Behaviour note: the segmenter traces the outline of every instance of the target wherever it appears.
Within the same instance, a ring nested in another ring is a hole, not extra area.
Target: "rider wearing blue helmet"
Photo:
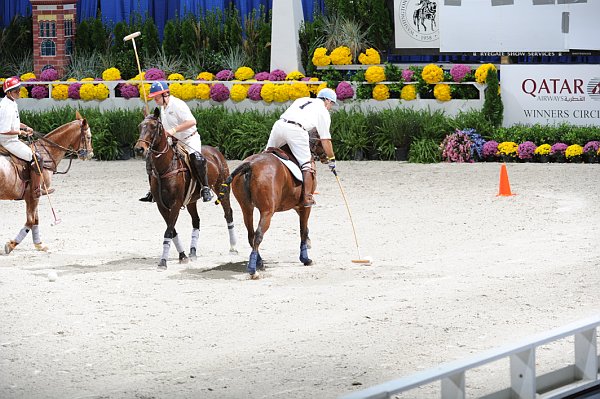
[[[306,97],[295,100],[292,104],[273,125],[268,142],[266,147],[280,147],[287,144],[301,167],[303,178],[303,207],[309,207],[316,204],[313,197],[314,187],[314,176],[316,172],[313,168],[309,142],[309,131],[316,129],[319,135],[324,150],[329,160],[329,168],[335,172],[335,157],[331,140],[330,127],[331,123],[330,110],[337,101],[337,95],[332,89],[324,88],[318,92],[317,98]]]
[[[156,81],[151,85],[150,92],[148,96],[155,99],[156,104],[160,106],[161,121],[167,134],[177,139],[188,152],[193,176],[201,186],[201,194],[203,202],[207,202],[212,199],[212,195],[208,183],[206,160],[201,153],[201,140],[196,125],[196,120],[187,104],[179,98],[170,96],[169,85],[163,81]],[[149,202],[153,200],[150,192],[144,197],[139,200]]]

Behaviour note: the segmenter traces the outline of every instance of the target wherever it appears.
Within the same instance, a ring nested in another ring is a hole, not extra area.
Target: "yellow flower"
[[[52,86],[52,98],[56,100],[64,100],[68,98],[68,85],[64,84],[58,84]]]
[[[496,70],[496,68],[493,64],[489,63],[485,64],[484,64],[477,68],[475,75],[476,82],[481,83],[483,83],[482,84],[486,82],[487,76],[489,70]]]
[[[254,71],[251,68],[243,66],[237,69],[234,75],[236,79],[243,81],[251,78],[255,75]]]
[[[387,85],[379,84],[378,84],[374,87],[373,92],[373,98],[380,101],[389,99],[389,89]]]
[[[112,67],[105,70],[102,74],[102,79],[106,81],[108,81],[121,80],[121,76],[120,71],[116,68]]]
[[[316,94],[318,93],[318,89],[319,85],[315,84],[307,84],[310,93],[317,95]],[[311,77],[309,81],[310,82],[315,82],[319,81],[319,79],[314,77]]]
[[[23,86],[21,86],[20,89],[20,98],[28,98],[29,96],[28,90]]]
[[[401,93],[401,99],[408,101],[411,101],[416,99],[416,94],[417,94],[415,85],[410,84],[412,85],[406,85],[402,88]]]
[[[380,56],[376,49],[372,49],[374,48],[370,48],[365,51],[366,52],[360,54],[358,59],[361,64],[366,65],[380,64],[381,62]]]
[[[328,83],[324,82],[320,84],[316,87],[315,92],[315,94],[318,94],[319,91],[325,88],[327,88],[327,84]],[[313,85],[313,87],[315,86],[317,85]]]
[[[202,72],[197,76],[196,80],[202,80],[211,81],[215,79],[215,75],[209,72]]]
[[[267,83],[263,85],[261,92],[261,96],[265,102],[270,103],[274,100],[275,96],[276,85],[272,83]]]
[[[583,147],[577,144],[573,144],[573,145],[568,146],[566,150],[565,151],[565,155],[567,159],[573,158],[579,156],[583,155]]]
[[[313,55],[312,61],[315,66],[326,66],[330,64],[331,63],[331,59],[330,57],[326,55],[327,51],[327,49],[322,47],[316,49]]]
[[[167,78],[167,80],[183,80],[185,79],[183,75],[178,73],[171,73]]]
[[[152,99],[148,97],[148,95],[150,91],[151,84],[147,83],[145,84],[143,84],[143,88],[141,87],[142,85],[140,84],[137,85],[139,91],[139,95],[140,99],[147,101],[151,100]]]
[[[100,84],[94,85],[95,97],[95,99],[99,100],[103,100],[107,98],[108,98],[109,92],[108,88],[105,84],[101,83]]]
[[[302,83],[294,83],[290,86],[289,91],[289,97],[292,101],[293,100],[304,97],[308,97],[310,96],[310,92],[306,84]]]
[[[274,98],[275,102],[285,102],[289,100],[290,99],[290,95],[289,93],[290,89],[289,85],[285,84],[278,84],[275,89]]]
[[[87,101],[94,100],[96,97],[95,85],[94,85],[90,83],[82,84],[80,88],[80,98],[83,100]]]
[[[183,94],[182,91],[182,84],[180,83],[173,83],[169,85],[170,94],[178,98],[182,99]]]
[[[237,102],[241,101],[247,98],[248,87],[246,85],[238,84],[234,84],[231,89],[230,93],[230,97],[232,101]]]
[[[423,68],[422,74],[422,78],[424,79],[426,83],[431,84],[437,83],[443,81],[443,69],[438,66],[434,64],[429,64]]]
[[[440,101],[447,101],[451,100],[451,90],[449,85],[447,84],[436,84],[433,91],[434,93],[435,98]]]
[[[498,145],[498,153],[502,155],[516,156],[517,154],[518,149],[518,145],[514,142],[503,142]]]
[[[195,90],[195,94],[196,98],[203,100],[206,100],[210,98],[210,86],[207,84],[198,84]]]
[[[351,52],[349,48],[345,46],[340,46],[333,50],[330,55],[331,61],[334,65],[348,65],[352,63],[352,56]]]
[[[196,87],[191,83],[187,82],[182,84],[175,83],[179,85],[180,85],[179,90],[179,98],[185,101],[188,101],[196,98]],[[172,87],[175,84],[171,84]]]
[[[305,75],[298,71],[293,71],[287,75],[285,80],[289,81],[292,80],[296,80],[298,81],[305,77]]]
[[[95,79],[91,77],[87,77],[80,80],[82,81],[91,82],[95,81]]]
[[[551,145],[549,144],[542,144],[535,149],[534,153],[537,154],[542,155],[546,155],[550,154],[551,150]]]
[[[370,66],[366,71],[365,73],[365,77],[368,83],[377,83],[385,80],[385,71],[383,67],[377,66]]]
[[[30,79],[36,79],[36,75],[32,72],[28,72],[30,73],[26,73],[22,75],[21,74],[20,80],[24,82]]]

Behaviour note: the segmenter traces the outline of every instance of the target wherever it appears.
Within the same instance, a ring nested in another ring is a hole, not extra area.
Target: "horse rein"
[[[34,131],[33,134],[41,140],[47,143],[64,151],[69,158],[69,164],[66,170],[62,172],[57,171],[57,164],[55,160],[47,150],[46,152],[51,161],[54,166],[52,170],[54,174],[64,174],[68,173],[72,164],[72,160],[71,155],[76,155],[81,158],[85,158],[88,154],[87,141],[87,131],[88,130],[84,129],[83,121],[79,121],[80,125],[80,142],[79,149],[76,151],[71,148],[65,147],[49,139],[42,134],[38,132]],[[29,143],[37,150],[36,142]],[[41,147],[44,147],[43,143]]]

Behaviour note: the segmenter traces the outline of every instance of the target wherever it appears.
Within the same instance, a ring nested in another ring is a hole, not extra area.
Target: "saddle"
[[[296,159],[292,153],[288,145],[287,144],[281,147],[269,147],[263,152],[267,153],[271,153],[282,159],[286,161],[290,161],[300,168],[301,166]]]
[[[29,162],[21,159],[15,156],[11,153],[5,148],[0,144],[0,156],[5,156],[9,157],[14,166],[17,173],[20,179],[24,181],[30,181],[30,173]]]

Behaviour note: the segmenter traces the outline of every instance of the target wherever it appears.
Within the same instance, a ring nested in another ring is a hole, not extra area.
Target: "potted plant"
[[[559,142],[554,144],[551,147],[550,156],[551,154],[551,160],[558,163],[562,163],[566,162],[565,152],[568,146],[565,143]]]
[[[484,143],[482,148],[482,152],[483,160],[487,162],[494,162],[498,160],[498,142],[497,142],[493,140],[489,140]]]
[[[533,160],[535,152],[535,151],[537,147],[533,142],[530,141],[526,141],[520,144],[519,143],[517,150],[518,158],[523,161],[526,162]]]
[[[535,149],[534,154],[538,162],[542,163],[546,163],[550,162],[550,158],[551,146],[548,144],[542,144]]]
[[[471,163],[474,162],[472,148],[473,143],[470,138],[469,135],[457,129],[455,132],[445,137],[440,146],[442,153],[442,160],[448,162],[459,162],[457,163],[467,162]]]
[[[584,145],[583,150],[583,158],[586,163],[598,163],[600,147],[600,141],[589,141]]]
[[[498,146],[498,150],[499,154],[504,162],[511,162],[515,159],[517,155],[518,145],[514,142],[501,142]]]
[[[565,156],[567,161],[573,163],[578,163],[583,162],[583,157],[582,159],[583,152],[583,148],[581,145],[577,144],[573,144],[573,145],[568,146],[565,151]]]

